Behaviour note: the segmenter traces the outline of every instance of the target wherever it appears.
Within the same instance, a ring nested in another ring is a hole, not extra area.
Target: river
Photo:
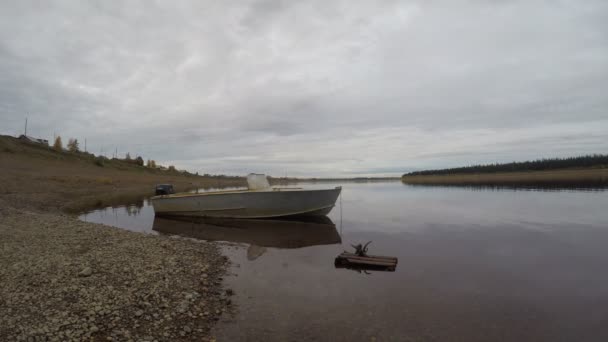
[[[303,340],[334,341],[608,341],[608,192],[603,190],[509,189],[411,186],[396,182],[364,182],[360,183],[301,184],[311,188],[343,186],[342,198],[329,216],[329,221],[310,223],[292,222],[244,223],[236,227],[155,220],[153,211],[146,199],[135,205],[97,210],[81,216],[83,220],[103,223],[146,233],[184,233],[201,239],[227,241],[222,247],[233,263],[225,285],[234,290],[235,313],[224,315],[213,333],[221,341],[299,341]],[[334,267],[334,258],[344,250],[353,250],[350,245],[369,242],[369,253],[398,257],[399,261],[395,272],[353,270]]]

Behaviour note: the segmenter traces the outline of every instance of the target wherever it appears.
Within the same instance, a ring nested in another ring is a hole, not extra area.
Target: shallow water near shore
[[[81,219],[147,233],[179,234],[203,239],[231,241],[222,248],[234,263],[225,284],[235,292],[236,313],[222,317],[213,334],[221,341],[269,340],[286,341],[312,340],[371,341],[608,341],[608,221],[608,192],[601,190],[536,190],[410,186],[395,182],[371,183],[301,184],[308,188],[344,186],[341,201],[328,217],[332,221],[294,222],[281,220],[232,223],[174,221],[154,218],[153,210],[145,200],[130,206],[102,209],[82,215]],[[369,253],[399,257],[396,272],[360,271],[335,268],[334,258],[351,245],[371,241]]]

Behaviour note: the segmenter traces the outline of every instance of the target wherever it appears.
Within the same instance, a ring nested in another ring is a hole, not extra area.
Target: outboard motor
[[[155,195],[166,195],[173,194],[174,192],[173,186],[170,184],[160,184],[156,186],[155,191]]]

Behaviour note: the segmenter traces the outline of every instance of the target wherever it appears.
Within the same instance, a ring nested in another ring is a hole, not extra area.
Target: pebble
[[[0,274],[3,278],[2,292],[10,294],[0,308],[0,341],[25,341],[104,340],[113,341],[172,340],[194,333],[205,341],[218,312],[227,304],[219,297],[224,291],[215,281],[224,274],[224,267],[219,263],[218,250],[212,243],[201,248],[192,248],[192,242],[181,239],[167,239],[163,237],[143,238],[137,234],[95,224],[78,222],[72,217],[41,213],[29,213],[25,216],[16,215],[17,209],[3,207],[0,199],[3,217],[0,226],[7,232],[0,264]],[[158,239],[165,239],[168,249],[160,248]],[[27,248],[11,248],[20,245],[21,241],[28,241]],[[82,226],[81,232],[74,231],[75,222]],[[76,244],[80,246],[86,253],[75,251]],[[41,223],[50,226],[40,233]],[[191,270],[204,270],[204,276]],[[64,303],[60,310],[55,303]],[[94,276],[94,281],[82,278]],[[199,314],[203,309],[207,310],[205,315]],[[201,284],[201,279],[206,280],[207,285]]]
[[[93,272],[91,268],[89,267],[85,267],[78,275],[81,277],[87,277],[91,276]]]

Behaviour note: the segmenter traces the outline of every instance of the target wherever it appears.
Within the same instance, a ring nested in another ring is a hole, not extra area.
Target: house
[[[48,140],[44,139],[35,138],[30,136],[24,135],[20,135],[18,139],[24,141],[31,143],[34,143],[46,145],[48,146]]]

